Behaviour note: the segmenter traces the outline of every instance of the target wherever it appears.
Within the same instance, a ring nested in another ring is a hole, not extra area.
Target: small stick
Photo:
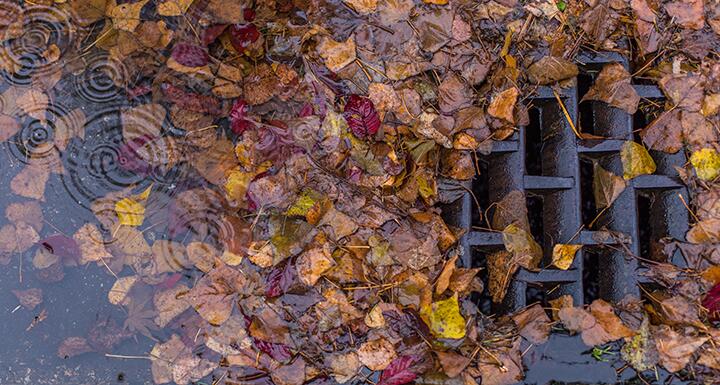
[[[561,108],[565,117],[569,124],[573,132],[576,136],[577,138],[582,139],[584,139],[583,138],[577,130],[567,110],[558,93],[553,89],[553,93]]]
[[[141,356],[123,355],[119,355],[106,353],[105,356],[109,358],[113,358],[130,359],[144,359],[151,360],[152,358],[153,357],[145,356]]]

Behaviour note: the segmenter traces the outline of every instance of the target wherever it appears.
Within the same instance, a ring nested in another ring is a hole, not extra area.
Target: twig
[[[570,126],[570,127],[577,138],[582,139],[584,139],[583,138],[577,130],[565,106],[558,93],[553,89],[552,91],[562,110],[564,115]]]
[[[152,358],[153,357],[147,356],[141,356],[125,355],[121,355],[105,353],[105,357],[111,358],[130,359],[144,359],[151,360]]]

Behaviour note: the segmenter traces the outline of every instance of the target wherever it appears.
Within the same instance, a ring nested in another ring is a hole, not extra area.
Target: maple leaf
[[[158,314],[153,308],[148,309],[144,308],[150,299],[148,298],[143,301],[139,301],[136,299],[130,302],[128,309],[128,315],[123,325],[123,329],[133,333],[139,333],[151,339],[154,339],[151,332],[158,329],[154,321],[154,317]]]

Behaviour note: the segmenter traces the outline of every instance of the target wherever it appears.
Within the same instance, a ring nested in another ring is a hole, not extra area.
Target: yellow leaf
[[[623,178],[628,180],[644,174],[651,174],[655,172],[656,166],[654,161],[644,146],[632,141],[627,141],[624,145],[621,151],[621,159],[623,166]]]
[[[434,336],[439,338],[458,339],[464,337],[466,333],[465,326],[465,320],[460,313],[457,292],[452,297],[423,306],[420,313],[422,319],[429,327]]]
[[[144,220],[145,208],[143,204],[132,198],[124,198],[115,203],[115,211],[118,217],[120,224],[130,226],[140,226]]]
[[[716,179],[720,174],[720,155],[714,148],[703,148],[703,149],[693,152],[690,158],[690,161],[694,168],[698,177],[703,180],[710,181]]]
[[[245,197],[249,184],[257,173],[241,171],[238,167],[229,172],[224,186],[226,195],[229,201],[236,202],[242,201]]]
[[[108,11],[106,15],[111,18],[115,29],[122,30],[130,32],[134,32],[140,23],[140,14],[142,9],[149,0],[142,0],[138,2],[116,5],[116,1],[110,4],[109,3]]]
[[[158,5],[157,10],[158,14],[162,16],[180,16],[184,14],[192,4],[195,0],[168,0]]]
[[[503,237],[503,242],[507,251],[513,254],[513,262],[529,270],[537,270],[543,254],[542,249],[539,244],[535,241],[530,233],[524,229],[512,223],[505,227],[502,233]]]
[[[581,249],[583,245],[567,244],[556,244],[553,249],[552,258],[552,265],[553,265],[562,270],[567,270],[572,264],[576,255],[577,251]]]

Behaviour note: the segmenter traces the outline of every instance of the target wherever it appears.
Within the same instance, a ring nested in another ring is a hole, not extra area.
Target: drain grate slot
[[[597,56],[583,55],[579,61],[583,63],[576,87],[561,90],[560,96],[569,115],[582,130],[608,139],[577,139],[551,89],[542,87],[530,101],[530,125],[521,128],[509,140],[494,143],[492,154],[485,156],[478,154],[481,174],[470,184],[484,214],[492,217],[494,203],[498,202],[509,192],[519,190],[525,192],[532,234],[544,251],[543,269],[538,272],[520,270],[512,281],[503,304],[490,304],[486,292],[477,296],[482,312],[504,313],[520,309],[534,301],[544,303],[563,294],[571,294],[576,304],[589,303],[598,298],[617,302],[628,294],[639,296],[637,257],[654,257],[654,246],[661,237],[682,238],[688,227],[687,213],[679,203],[678,193],[687,198],[687,192],[678,179],[674,167],[682,165],[686,161],[682,152],[677,154],[651,153],[658,166],[656,173],[634,178],[614,203],[599,216],[593,228],[586,228],[597,216],[593,193],[593,162],[618,175],[623,175],[619,153],[626,140],[635,140],[636,132],[649,122],[644,116],[631,115],[600,102],[579,102],[604,64],[614,62],[626,63],[621,56],[614,54],[598,54]],[[460,241],[466,252],[464,262],[468,265],[486,267],[485,259],[490,252],[503,249],[502,235],[496,231],[487,231],[485,219],[481,220],[471,198],[467,195],[453,205],[458,209],[449,213],[463,218],[453,218],[450,223],[464,223],[466,233]],[[559,270],[548,266],[555,243],[578,243],[584,245],[569,270]],[[640,85],[635,87],[642,98],[662,99],[662,93],[654,86]],[[624,234],[620,237],[599,239],[601,229]],[[679,254],[674,262],[682,262]]]

